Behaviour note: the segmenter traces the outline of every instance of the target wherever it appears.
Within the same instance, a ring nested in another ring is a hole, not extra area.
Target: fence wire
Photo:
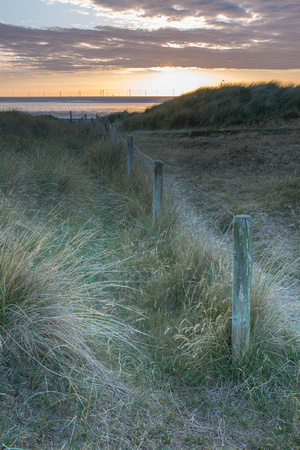
[[[229,256],[230,265],[232,266],[232,244],[233,222],[235,216],[225,205],[198,186],[194,185],[177,170],[172,167],[163,161],[163,169],[164,201],[175,205],[176,213],[179,218],[182,225],[192,234],[195,239],[205,236],[206,240],[210,241]],[[152,183],[154,167],[154,160],[143,152],[134,144],[133,151],[135,170],[141,170],[147,173],[150,182]],[[119,134],[119,139],[125,144],[119,147],[125,152],[127,151],[127,142],[125,138]],[[110,132],[113,137],[114,131],[110,125]]]
[[[163,205],[169,206],[174,205],[176,214],[179,222],[188,232],[192,238],[192,245],[197,245],[197,240],[202,244],[208,243],[206,249],[214,255],[216,251],[222,258],[217,258],[219,266],[232,275],[233,269],[233,223],[236,217],[225,205],[200,186],[195,186],[178,171],[164,162],[163,175]],[[138,176],[134,179],[136,183],[146,180],[152,193],[153,189],[154,166],[155,161],[134,145],[133,150],[134,170]],[[109,123],[106,117],[96,116],[96,123],[91,120],[87,120],[86,116],[79,121],[81,127],[87,127],[99,136],[103,137],[107,140],[112,139],[116,132]],[[299,282],[295,281],[292,274],[293,285],[290,285],[290,278],[288,278],[287,290],[285,285],[277,285],[277,292],[281,292],[285,303],[290,305],[291,300],[297,302],[299,289]],[[118,133],[118,141],[119,155],[123,161],[127,161],[127,140]],[[255,234],[258,247],[266,244],[270,245],[265,232]],[[254,272],[259,273],[264,280],[268,279],[269,274],[265,272],[264,266],[254,267]],[[293,310],[290,317],[293,322],[298,320],[299,313],[295,320]],[[212,270],[213,277],[219,277],[218,273]],[[224,283],[224,296],[226,294]],[[256,244],[254,239],[254,249]]]
[[[134,153],[134,157],[138,160],[139,164],[143,167],[150,177],[153,175],[154,165],[154,160],[151,159],[151,158],[144,154],[134,145],[133,147]]]
[[[235,215],[221,202],[199,186],[195,186],[184,176],[178,171],[163,161],[163,200],[167,205],[174,204],[176,209],[176,214],[182,226],[192,235],[195,240],[205,238],[205,240],[223,252],[229,258],[226,258],[232,269],[232,245],[233,223]],[[148,181],[151,185],[153,181],[154,161],[152,158],[145,154],[135,145],[133,145],[134,170],[141,173],[143,178],[147,174]],[[84,124],[91,127],[92,131],[108,140],[114,139],[115,131],[106,117],[96,116],[96,123],[91,120],[83,121]],[[126,159],[127,145],[127,140],[118,132],[120,156]]]

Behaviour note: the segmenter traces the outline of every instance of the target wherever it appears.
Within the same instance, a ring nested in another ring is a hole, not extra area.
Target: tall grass
[[[100,206],[92,199],[96,184],[85,168],[83,162],[76,158],[77,144],[73,136],[77,129],[67,129],[65,134],[54,119],[34,119],[29,116],[28,121],[24,121],[24,115],[11,112],[2,115],[2,128],[6,129],[9,138],[1,141],[1,156],[2,184],[0,219],[1,246],[0,250],[1,332],[1,348],[2,362],[13,356],[21,360],[34,361],[50,372],[64,376],[83,368],[90,373],[91,378],[96,377],[108,386],[116,386],[108,355],[109,348],[133,344],[134,331],[129,324],[125,325],[117,311],[122,309],[108,292],[116,281],[108,278],[107,267],[108,258],[101,246],[101,222],[94,220],[92,228],[87,223],[101,211],[100,193],[94,195],[99,201]],[[19,149],[20,134],[23,128],[30,134]],[[91,251],[92,243],[98,242],[98,256]],[[57,130],[62,141],[57,144],[53,136]]]
[[[172,231],[165,232],[152,244],[144,245],[144,262],[140,263],[142,275],[146,269],[150,275],[144,286],[144,301],[151,318],[149,322],[144,322],[145,330],[159,337],[159,347],[155,350],[157,359],[165,371],[171,376],[177,376],[189,385],[211,385],[217,382],[221,385],[232,382],[236,391],[255,408],[267,410],[274,408],[275,420],[281,420],[286,424],[289,435],[298,440],[297,418],[299,413],[298,381],[300,346],[299,335],[291,329],[288,316],[284,317],[282,309],[278,308],[281,293],[277,290],[278,281],[284,278],[286,271],[278,269],[274,275],[275,254],[266,264],[263,254],[256,264],[262,269],[255,274],[253,283],[251,343],[249,354],[238,367],[233,364],[231,353],[231,277],[230,263],[222,252],[212,247],[205,235],[195,244],[195,240],[189,238],[186,229],[182,235],[178,229],[172,227]],[[124,120],[123,125],[129,128],[158,127],[172,127],[171,102],[140,115]],[[265,116],[252,116],[251,121],[274,118],[272,109],[267,111]],[[276,86],[271,85],[260,87],[270,91],[270,100],[276,90]],[[191,113],[195,114],[196,104],[191,105]],[[254,85],[253,90],[258,94],[260,89]],[[183,116],[189,121],[188,116],[184,110]],[[208,113],[206,106],[201,115]],[[220,123],[213,118],[214,125]],[[231,91],[230,101],[234,102]],[[153,113],[153,124],[150,120]],[[191,94],[186,100],[191,100]],[[181,127],[184,122],[180,119]],[[195,125],[187,122],[188,126]],[[232,87],[228,87],[228,94]],[[178,104],[184,99],[180,98]]]
[[[36,119],[13,113],[0,114],[1,138],[1,178],[2,190],[0,216],[0,317],[1,357],[5,386],[16,385],[20,370],[26,371],[27,392],[22,404],[44,414],[50,424],[54,413],[64,422],[65,443],[71,448],[198,448],[220,444],[217,425],[207,418],[207,411],[212,409],[210,390],[227,387],[230,394],[224,409],[235,415],[232,399],[236,397],[243,414],[249,407],[255,416],[263,414],[270,420],[280,419],[287,427],[284,443],[295,444],[297,436],[299,340],[273,308],[272,278],[257,277],[254,283],[251,352],[240,367],[232,366],[230,321],[231,285],[229,262],[225,254],[211,246],[211,240],[204,235],[196,242],[176,219],[175,208],[169,197],[164,199],[168,205],[158,226],[152,227],[151,184],[140,169],[136,167],[136,182],[128,182],[122,153],[118,160],[114,159],[113,146],[86,130],[81,135],[74,125],[58,122],[50,118]],[[4,445],[45,446],[48,438],[55,435],[55,445],[63,445],[56,427],[51,425],[39,442],[33,425],[27,424],[25,429],[30,438],[13,435],[14,425],[0,422]],[[239,441],[232,436],[240,426],[234,423],[226,441],[239,449]],[[272,434],[266,425],[258,424],[264,437]],[[6,407],[14,422],[18,424],[19,416]],[[22,394],[15,394],[15,410]],[[199,396],[206,398],[207,406],[202,406]],[[267,403],[270,394],[275,413]],[[38,422],[37,428],[45,431],[46,425]],[[250,440],[243,437],[243,442],[248,445]],[[205,427],[196,426],[205,420]],[[59,138],[54,140],[53,129]]]
[[[291,120],[300,118],[300,86],[282,86],[274,82],[263,84],[234,85],[226,84],[220,87],[202,88],[150,108],[143,113],[136,113],[122,120],[121,124],[124,129],[134,130],[141,129],[176,129],[196,127],[214,127],[238,125],[250,125],[277,119]]]
[[[91,238],[87,233],[73,237],[63,244],[64,236],[57,236],[47,224],[26,223],[22,218],[17,222],[9,216],[9,211],[6,210],[5,224],[2,215],[0,264],[1,314],[1,324],[2,358],[15,357],[21,361],[35,361],[49,371],[64,376],[84,364],[94,377],[112,382],[113,376],[109,376],[110,371],[104,356],[109,342],[128,340],[133,331],[126,327],[111,313],[117,306],[103,294],[103,283],[88,283],[89,279],[95,276],[94,262],[78,254],[81,246]],[[97,348],[93,345],[97,340]],[[99,276],[99,266],[96,274]]]

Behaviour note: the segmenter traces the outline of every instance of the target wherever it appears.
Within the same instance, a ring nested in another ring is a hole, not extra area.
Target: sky
[[[79,0],[0,0],[0,96],[99,95],[177,95],[194,90],[202,86],[217,86],[223,83],[256,82],[276,80],[281,83],[300,84],[300,0]]]

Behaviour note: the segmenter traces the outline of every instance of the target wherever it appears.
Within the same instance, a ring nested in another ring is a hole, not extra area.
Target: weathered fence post
[[[110,135],[109,122],[107,118],[105,120],[105,130],[106,140],[109,141],[110,137]]]
[[[163,162],[159,160],[155,160],[154,162],[154,166],[153,189],[153,223],[154,225],[157,221],[159,217],[161,211],[162,203],[163,178]]]
[[[118,124],[114,124],[114,147],[115,157],[118,157],[119,155],[119,126]]]
[[[232,350],[233,360],[237,361],[243,358],[247,353],[249,349],[250,339],[251,305],[252,266],[253,232],[253,222],[251,217],[247,215],[239,215],[235,217],[233,227],[233,245],[234,249],[233,260],[233,279],[232,302]]]
[[[70,111],[70,121],[72,124],[72,111]]]
[[[97,132],[100,137],[101,134],[101,121],[99,116],[97,114],[96,116],[96,120]]]
[[[86,129],[87,126],[87,114],[85,114],[84,117],[84,125]]]
[[[82,116],[79,120],[80,128],[83,128],[83,118]]]
[[[127,142],[127,166],[128,176],[129,180],[132,176],[133,172],[133,136],[127,136],[126,140]]]
[[[91,118],[91,128],[92,132],[94,128],[94,120],[95,119]]]

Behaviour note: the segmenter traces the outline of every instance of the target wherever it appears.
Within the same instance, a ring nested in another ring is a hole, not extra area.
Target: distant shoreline
[[[43,103],[47,102],[78,103],[119,103],[160,103],[169,100],[175,97],[167,96],[98,96],[73,96],[63,97],[57,96],[45,97],[40,96],[36,97],[0,97],[0,103],[11,102],[19,103],[22,102],[39,102]]]

